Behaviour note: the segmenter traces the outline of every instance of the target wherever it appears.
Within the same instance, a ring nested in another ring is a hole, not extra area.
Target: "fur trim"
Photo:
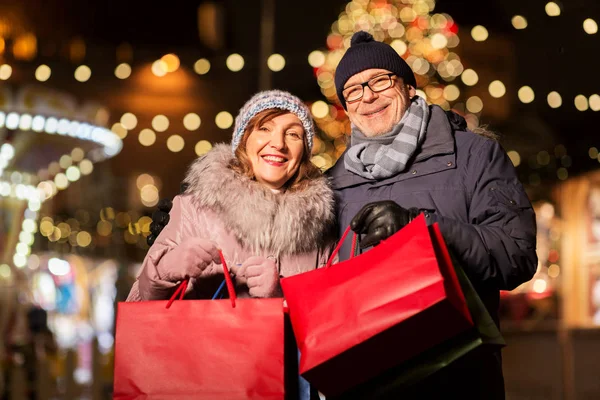
[[[224,144],[218,144],[209,153],[193,162],[184,181],[189,184],[185,194],[193,196],[193,203],[201,208],[205,207],[219,213],[227,229],[235,235],[241,245],[253,251],[268,251],[278,255],[307,253],[320,249],[326,242],[335,220],[333,192],[324,176],[311,182],[305,189],[281,193],[274,193],[259,183],[235,172],[227,166],[233,158],[230,147]]]

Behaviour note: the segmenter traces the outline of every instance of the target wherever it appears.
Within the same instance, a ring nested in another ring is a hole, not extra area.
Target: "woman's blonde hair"
[[[265,123],[281,115],[290,113],[289,111],[280,109],[273,108],[262,111],[255,115],[249,122],[244,132],[242,139],[235,151],[235,157],[230,164],[231,169],[254,180],[255,178],[251,162],[247,154],[246,145],[248,138],[255,128],[262,126]],[[305,187],[309,181],[322,176],[322,172],[310,161],[311,155],[308,149],[308,145],[305,132],[303,136],[304,149],[298,170],[284,185],[287,190],[297,190]]]

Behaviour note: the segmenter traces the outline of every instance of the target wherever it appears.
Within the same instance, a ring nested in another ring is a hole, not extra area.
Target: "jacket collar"
[[[346,170],[343,161],[346,151],[342,154],[334,166],[326,172],[330,179],[333,189],[338,189],[365,184],[369,184],[373,187],[385,185],[394,182],[405,180],[451,168],[455,168],[455,147],[454,130],[445,111],[437,105],[431,105],[430,110],[430,119],[428,123],[425,139],[404,171],[392,177],[381,180],[373,180],[362,177]],[[432,159],[427,163],[423,162]]]
[[[325,176],[310,181],[306,187],[293,191],[274,193],[269,189],[257,182],[232,170],[229,166],[233,159],[230,146],[218,143],[209,153],[193,162],[184,180],[190,184],[184,195],[192,196],[193,202],[197,207],[212,210],[226,227],[243,246],[254,252],[268,251],[275,255],[285,254],[292,255],[312,252],[325,243],[335,220],[333,194]]]

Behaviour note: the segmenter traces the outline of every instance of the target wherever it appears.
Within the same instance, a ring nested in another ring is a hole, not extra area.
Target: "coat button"
[[[449,167],[450,167],[454,164],[452,162],[448,162],[447,165]]]
[[[411,174],[412,173],[414,175],[418,172],[416,170],[412,170]]]

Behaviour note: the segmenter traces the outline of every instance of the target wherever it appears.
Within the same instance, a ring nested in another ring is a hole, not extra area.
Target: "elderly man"
[[[336,70],[335,82],[338,97],[351,122],[352,130],[348,149],[328,172],[337,198],[337,215],[341,234],[349,224],[355,232],[362,234],[361,247],[366,249],[397,232],[418,214],[424,213],[429,224],[437,222],[450,250],[461,264],[497,324],[498,320],[499,291],[512,289],[531,278],[537,267],[535,215],[529,200],[506,153],[492,135],[484,131],[476,133],[467,130],[463,119],[436,106],[429,106],[424,99],[416,95],[416,79],[408,64],[387,44],[375,41],[367,32],[357,32]],[[500,349],[482,346],[429,378],[415,388],[412,395],[404,394],[401,398],[504,399],[504,391]],[[157,235],[169,216],[160,212],[154,217],[153,233]],[[341,261],[349,257],[350,243],[345,243],[340,253]]]
[[[329,172],[337,198],[338,214],[341,231],[350,224],[353,230],[364,235],[361,244],[364,249],[390,236],[422,211],[429,223],[437,222],[449,248],[462,265],[493,318],[498,325],[499,291],[512,289],[532,278],[537,266],[535,213],[506,153],[494,138],[484,132],[476,134],[456,125],[439,106],[430,106],[416,94],[415,76],[404,60],[388,45],[375,41],[367,32],[358,32],[352,37],[351,45],[336,69],[335,83],[339,100],[346,110],[352,126],[349,148]],[[500,350],[483,347],[441,371],[414,391],[419,398],[504,399],[504,390]],[[350,243],[342,247],[341,260],[349,257]]]

